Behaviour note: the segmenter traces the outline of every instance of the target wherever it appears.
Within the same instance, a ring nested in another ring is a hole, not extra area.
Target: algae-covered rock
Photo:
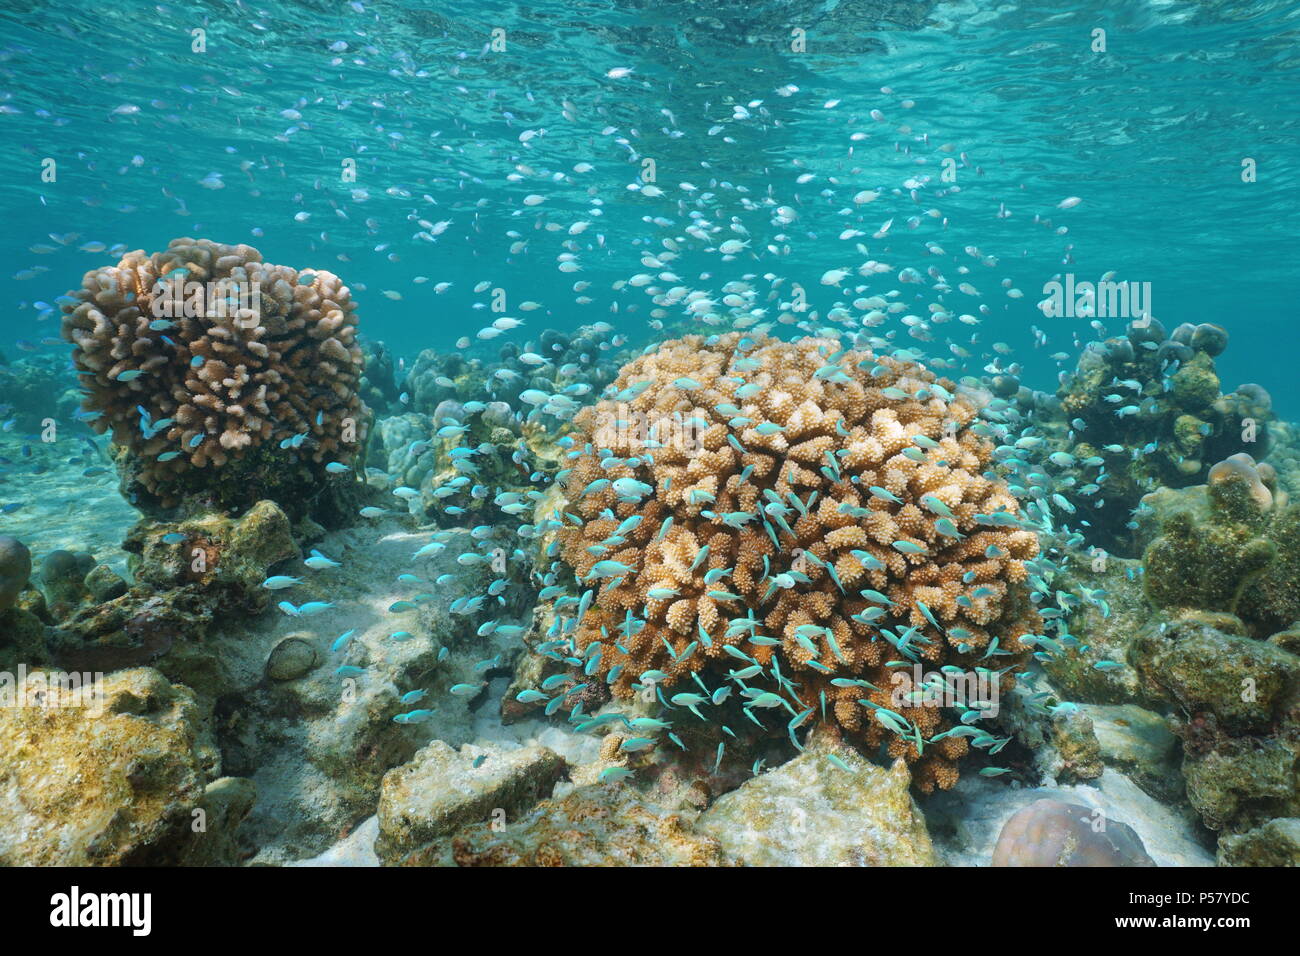
[[[1133,656],[1150,693],[1179,704],[1189,714],[1207,710],[1214,714],[1220,726],[1231,735],[1268,730],[1276,720],[1291,684],[1300,677],[1300,658],[1269,642],[1222,632],[1211,625],[1225,622],[1193,614],[1184,616],[1165,629],[1148,630],[1138,637]]]
[[[1262,639],[1300,619],[1300,506],[1289,504],[1287,493],[1279,488],[1274,468],[1239,453],[1211,468],[1206,485],[1175,491],[1165,488],[1142,501],[1160,530],[1144,551],[1146,592],[1156,606],[1174,609],[1195,609],[1230,613],[1242,619],[1251,635]]]
[[[133,555],[132,572],[138,584],[160,589],[196,584],[220,599],[224,609],[233,607],[256,613],[267,606],[271,593],[260,586],[269,568],[300,553],[292,535],[289,518],[276,503],[263,499],[237,519],[216,512],[174,523],[143,521],[133,529],[122,546]]]
[[[1135,831],[1126,824],[1109,819],[1090,808],[1053,799],[1040,799],[1016,812],[1004,825],[992,854],[992,865],[996,867],[1082,867],[1155,866]]]
[[[905,761],[896,760],[890,770],[878,767],[848,748],[821,742],[786,764],[752,779],[717,800],[700,819],[698,830],[716,839],[726,857],[742,864],[758,866],[924,866],[936,863],[925,821],[910,794],[911,778]],[[831,753],[849,767],[847,771],[830,760]]]
[[[238,839],[238,827],[251,811],[257,797],[257,787],[253,781],[240,777],[222,777],[209,783],[199,801],[197,814],[192,814],[190,829],[193,835],[184,846],[177,864],[191,866],[211,866],[234,865],[240,861],[242,854]]]
[[[0,817],[0,863],[7,865],[170,865],[201,857],[208,862],[233,862],[227,851],[218,853],[215,839],[203,851],[196,845],[210,838],[214,824],[234,824],[238,814],[205,814],[206,834],[194,830],[210,779],[217,775],[219,758],[191,691],[146,667],[114,673],[89,686],[98,691],[75,699],[62,690],[56,695],[47,672],[33,672],[14,691],[25,705],[0,707]],[[32,703],[43,689],[42,703]]]
[[[1294,655],[1300,655],[1300,622],[1292,624],[1287,630],[1277,632],[1268,638],[1268,642]]]
[[[567,761],[546,747],[534,746],[519,750],[475,755],[468,746],[457,751],[437,739],[418,752],[410,762],[387,773],[383,779],[378,812],[381,832],[375,847],[381,860],[391,863],[462,826],[495,818],[501,824],[532,807],[538,800],[550,794],[556,782],[567,772]]]
[[[1059,782],[1094,779],[1101,776],[1104,769],[1101,749],[1091,718],[1081,711],[1070,709],[1059,712],[1052,717],[1050,738],[1052,745],[1059,756],[1060,764],[1054,775]]]
[[[223,662],[204,643],[213,619],[258,613],[266,608],[271,592],[260,586],[272,565],[298,555],[286,514],[273,502],[261,501],[238,519],[214,513],[170,525],[143,521],[132,530],[123,547],[137,556],[132,561],[137,584],[120,596],[80,607],[51,631],[49,645],[54,661],[67,668],[105,672],[155,663],[169,677],[215,698],[227,681]]]
[[[83,580],[95,564],[91,555],[63,550],[54,550],[45,555],[42,560],[38,578],[38,585],[45,598],[46,605],[53,617],[62,618],[71,614],[91,596]]]
[[[32,666],[48,663],[48,655],[45,645],[45,626],[37,616],[19,607],[0,611],[0,672],[15,673],[20,664]]]
[[[98,564],[85,577],[83,582],[87,591],[92,599],[100,602],[114,599],[125,594],[129,587],[128,583],[112,568],[104,564]]]
[[[1217,860],[1220,866],[1244,866],[1295,867],[1300,866],[1300,817],[1275,818],[1258,827],[1241,834],[1224,836],[1219,843]]]
[[[119,598],[85,607],[49,631],[46,642],[52,658],[59,666],[72,670],[107,672],[152,664],[177,648],[193,650],[201,647],[203,634],[213,618],[213,595],[196,585],[157,592],[147,587],[137,587]]]
[[[1080,646],[1066,653],[1054,655],[1042,665],[1051,685],[1066,700],[1082,703],[1119,704],[1142,699],[1143,693],[1138,676],[1129,662],[1129,648],[1136,635],[1159,624],[1163,616],[1154,613],[1143,592],[1138,562],[1112,557],[1086,558],[1082,566],[1060,582],[1060,587],[1105,592],[1101,601],[1082,603],[1070,617],[1070,631],[1078,638]]]
[[[581,786],[564,795],[544,800],[517,820],[497,828],[489,821],[474,823],[403,858],[399,864],[409,866],[716,866],[728,864],[716,839],[692,830],[693,814],[666,810],[627,785],[609,783]]]
[[[1201,750],[1188,741],[1183,767],[1189,801],[1200,814],[1206,826],[1215,830],[1240,830],[1276,816],[1295,816],[1300,814],[1300,781],[1297,777],[1297,754],[1281,740],[1271,737],[1218,737],[1211,749]]]

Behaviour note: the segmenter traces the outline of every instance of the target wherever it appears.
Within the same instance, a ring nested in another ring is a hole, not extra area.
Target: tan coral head
[[[663,683],[667,702],[727,687],[755,713],[814,723],[823,715],[858,742],[907,758],[922,789],[951,786],[971,732],[956,729],[933,700],[899,694],[899,672],[939,675],[941,665],[984,681],[991,695],[1010,689],[1013,668],[1029,655],[1019,638],[1041,622],[1028,599],[1024,561],[1037,555],[1037,535],[1019,525],[1017,500],[992,474],[993,446],[971,429],[977,410],[921,364],[844,349],[831,339],[806,338],[793,343],[736,333],[670,341],[623,367],[610,398],[578,415],[579,448],[562,483],[569,500],[557,513],[563,558],[589,595],[573,633],[573,650],[616,696],[628,697],[651,682]]]

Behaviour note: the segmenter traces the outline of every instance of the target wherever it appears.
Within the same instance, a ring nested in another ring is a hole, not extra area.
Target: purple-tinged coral
[[[1041,799],[1020,810],[1005,823],[993,851],[992,866],[1045,867],[1088,867],[1155,866],[1137,834],[1128,825],[1100,817],[1086,807],[1050,799]]]

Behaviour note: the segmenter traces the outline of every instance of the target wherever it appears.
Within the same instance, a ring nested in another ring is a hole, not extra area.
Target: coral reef
[[[1146,327],[1131,325],[1124,336],[1088,344],[1081,355],[1076,372],[1065,380],[1058,392],[1060,414],[1069,432],[1052,435],[1051,448],[1073,460],[1067,466],[1078,489],[1071,496],[1080,517],[1092,523],[1091,543],[1123,556],[1135,553],[1129,528],[1130,514],[1143,496],[1161,487],[1181,487],[1205,481],[1211,463],[1243,450],[1264,457],[1270,441],[1271,399],[1259,385],[1247,384],[1223,394],[1213,360],[1227,345],[1227,333],[1216,325],[1183,323],[1167,336],[1161,323],[1153,318]]]
[[[1128,660],[1128,649],[1136,634],[1165,620],[1161,611],[1152,608],[1146,597],[1140,563],[1111,556],[1102,560],[1088,556],[1085,561],[1055,582],[1057,587],[1076,592],[1084,588],[1100,590],[1105,596],[1102,602],[1086,602],[1071,610],[1067,626],[1080,645],[1068,653],[1056,654],[1043,661],[1043,667],[1054,688],[1070,701],[1098,704],[1121,704],[1132,701],[1149,702],[1142,694],[1139,680]]]
[[[408,489],[419,494],[402,491],[407,503],[421,515],[442,525],[461,525],[469,514],[476,520],[499,521],[505,516],[494,499],[514,491],[519,494],[535,486],[541,467],[555,471],[558,451],[541,425],[523,425],[503,401],[467,407],[449,400],[440,404],[434,417],[412,412],[383,420],[377,429],[393,490]],[[550,453],[549,464],[535,455],[532,442]],[[488,487],[496,489],[496,495],[485,494]]]
[[[503,401],[514,410],[537,418],[544,412],[562,420],[571,417],[581,397],[598,392],[614,379],[623,356],[617,352],[623,341],[606,323],[595,323],[567,333],[546,328],[537,339],[502,345],[494,362],[455,353],[441,353],[431,349],[422,351],[410,369],[405,386],[412,410],[432,415],[444,401],[464,401],[466,396],[484,396],[487,401]]]
[[[1094,867],[1133,866],[1155,866],[1137,834],[1128,825],[1105,818],[1085,807],[1053,799],[1041,799],[1016,812],[1004,826],[993,851],[992,865],[1029,867],[1046,866]]]
[[[73,357],[85,393],[84,416],[98,432],[110,431],[123,456],[124,492],[140,509],[173,509],[195,495],[222,508],[242,508],[265,496],[296,509],[327,484],[326,463],[350,461],[365,441],[370,416],[357,391],[364,359],[356,338],[355,306],[348,290],[333,273],[267,264],[255,248],[182,238],[152,256],[130,251],[119,263],[89,271],[64,307],[63,336],[75,345]]]
[[[364,358],[364,370],[358,383],[357,390],[366,407],[377,416],[391,413],[400,408],[401,398],[397,377],[398,370],[395,366],[392,354],[383,341],[370,341],[362,339],[360,342]]]
[[[915,362],[845,350],[832,340],[807,338],[795,343],[731,334],[671,341],[623,367],[607,399],[574,419],[581,433],[561,478],[568,500],[551,518],[564,561],[588,593],[567,654],[619,697],[630,697],[652,679],[669,687],[754,667],[739,685],[750,705],[783,707],[802,721],[821,708],[854,740],[907,759],[920,790],[952,786],[968,742],[918,687],[899,693],[895,662],[957,669],[984,682],[984,697],[1009,689],[1026,650],[1018,639],[1040,623],[1029,601],[1023,562],[1038,553],[1035,534],[1020,527],[1016,499],[986,473],[993,447],[969,428],[978,411]],[[773,682],[769,690],[758,690],[759,673]]]

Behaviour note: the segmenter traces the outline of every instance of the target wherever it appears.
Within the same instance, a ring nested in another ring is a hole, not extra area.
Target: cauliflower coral
[[[707,682],[724,682],[753,714],[791,713],[790,732],[824,716],[850,738],[908,760],[919,789],[950,788],[957,779],[955,761],[974,743],[988,748],[990,733],[952,720],[952,700],[913,687],[901,698],[893,675],[926,667],[925,684],[961,673],[985,680],[984,691],[956,705],[972,724],[997,694],[1009,690],[1029,648],[1019,640],[1041,622],[1030,601],[1024,561],[1037,555],[1037,536],[1020,526],[1016,500],[989,470],[994,447],[972,429],[978,410],[914,361],[848,350],[832,339],[806,338],[796,342],[732,333],[670,341],[625,366],[604,400],[574,419],[582,433],[559,480],[567,497],[558,547],[584,590],[568,650],[589,675],[601,675],[615,697],[627,698],[654,683],[663,703],[707,709],[729,696]]]
[[[364,361],[356,336],[356,319],[349,289],[332,273],[268,264],[253,247],[181,238],[160,253],[129,252],[116,264],[89,271],[64,308],[63,337],[76,346],[72,354],[85,393],[83,417],[99,432],[109,431],[134,460],[137,484],[164,508],[174,507],[186,493],[213,485],[203,469],[222,469],[260,453],[246,468],[233,468],[232,494],[256,500],[255,487],[274,479],[272,472],[304,463],[318,480],[326,463],[348,461],[364,440],[369,415],[357,392]]]

